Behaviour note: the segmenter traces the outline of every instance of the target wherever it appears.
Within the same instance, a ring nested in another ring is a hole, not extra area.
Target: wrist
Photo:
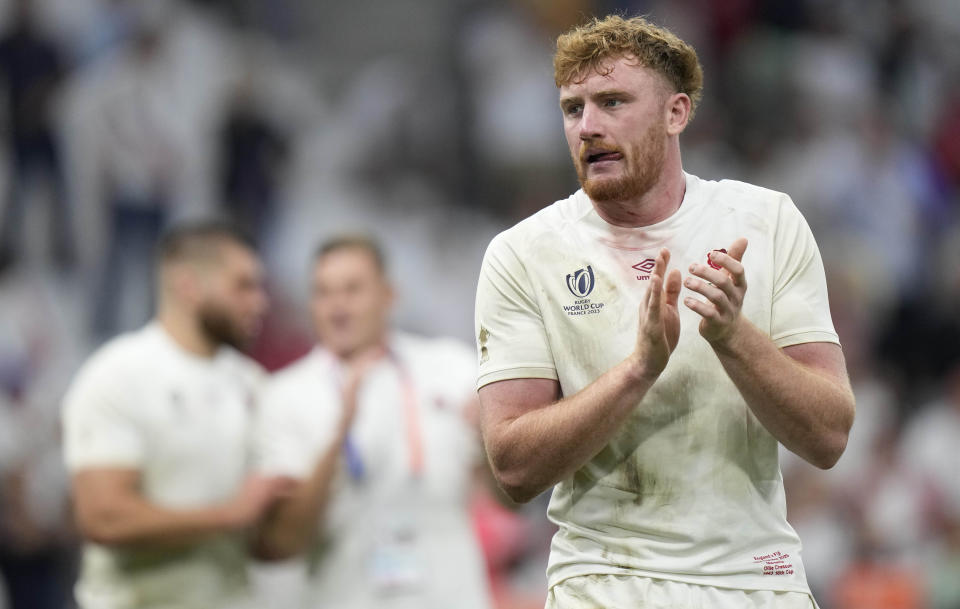
[[[739,316],[722,335],[708,339],[708,343],[717,355],[732,356],[739,352],[747,322],[743,317]]]
[[[242,529],[247,526],[246,517],[244,513],[240,508],[236,501],[225,504],[214,509],[214,520],[218,527],[228,531],[233,531]]]
[[[647,359],[635,352],[623,362],[623,372],[627,382],[630,386],[644,389],[648,388],[657,380],[663,369],[652,367]]]

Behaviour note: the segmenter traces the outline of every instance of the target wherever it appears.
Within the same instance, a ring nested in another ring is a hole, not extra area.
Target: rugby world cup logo
[[[594,288],[595,278],[591,266],[588,265],[585,269],[580,269],[570,274],[566,275],[566,282],[569,290],[576,298],[584,298],[590,294]]]

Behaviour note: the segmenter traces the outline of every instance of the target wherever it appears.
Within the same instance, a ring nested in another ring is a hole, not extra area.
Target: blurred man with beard
[[[641,18],[606,17],[573,29],[558,38],[554,64],[565,134],[582,189],[495,237],[484,256],[477,293],[476,326],[480,365],[481,428],[494,474],[511,498],[524,502],[553,487],[548,516],[558,524],[548,567],[548,608],[586,607],[668,609],[680,607],[807,609],[814,608],[800,558],[800,541],[786,519],[783,485],[778,463],[778,442],[818,467],[830,468],[843,452],[854,415],[854,401],[828,305],[824,269],[810,229],[788,196],[738,181],[705,181],[683,171],[678,140],[693,114],[702,89],[702,71],[694,49],[672,33]]]
[[[117,337],[100,348],[79,371],[65,399],[63,415],[65,458],[72,474],[76,521],[86,542],[76,596],[82,609],[214,608],[235,606],[245,596],[247,555],[244,535],[282,490],[281,479],[248,476],[248,433],[262,370],[238,351],[257,334],[266,305],[261,265],[249,239],[226,224],[207,222],[177,227],[162,238],[158,251],[159,299],[156,318],[139,331]]]
[[[389,318],[394,298],[379,246],[367,237],[346,235],[330,239],[319,248],[313,263],[311,311],[319,343],[313,351],[272,377],[264,392],[258,447],[261,471],[296,478],[300,484],[270,512],[260,532],[258,547],[263,558],[280,559],[306,552],[313,559],[309,606],[360,609],[489,609],[490,603],[483,560],[470,521],[468,503],[482,460],[475,418],[476,358],[470,347],[452,339],[420,337],[391,330]]]

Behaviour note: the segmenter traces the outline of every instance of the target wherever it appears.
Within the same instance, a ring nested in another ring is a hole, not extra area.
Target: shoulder
[[[457,339],[448,337],[427,337],[399,332],[391,337],[392,348],[412,378],[416,387],[426,395],[446,403],[460,405],[466,403],[466,396],[474,395],[479,365],[475,348]]]
[[[75,378],[78,381],[107,376],[117,379],[126,378],[151,368],[156,362],[157,350],[148,328],[139,330],[122,334],[106,342],[93,352],[80,368]]]
[[[439,365],[448,368],[452,365],[465,363],[476,366],[476,353],[474,348],[463,341],[450,337],[429,337],[403,332],[396,332],[392,340],[395,348],[403,359],[424,363],[424,362]]]
[[[266,396],[288,395],[292,393],[302,393],[305,387],[311,387],[315,388],[321,384],[324,379],[330,375],[323,375],[320,369],[320,355],[316,348],[303,356],[280,369],[267,376],[264,385]]]
[[[794,206],[790,198],[786,193],[741,181],[728,179],[717,181],[699,179],[705,196],[712,204],[721,203],[735,209],[767,216],[777,216],[785,205]]]
[[[118,336],[110,340],[97,349],[81,366],[75,375],[64,397],[65,413],[74,413],[85,412],[90,408],[107,407],[118,407],[127,401],[124,396],[134,395],[131,386],[136,384],[155,368],[157,352],[145,330],[140,330]]]
[[[224,365],[231,375],[237,377],[241,382],[261,383],[265,381],[268,375],[267,371],[255,360],[249,356],[231,347],[226,347],[222,356],[224,361]]]
[[[717,211],[725,210],[761,227],[766,232],[773,234],[783,233],[787,235],[798,234],[804,230],[806,222],[802,214],[790,197],[785,193],[760,186],[736,180],[723,180],[717,181],[699,180],[699,187],[702,191],[707,208]]]
[[[581,189],[566,198],[553,203],[498,234],[491,242],[488,252],[498,252],[506,249],[520,252],[543,238],[561,234],[582,219],[592,208],[589,199]]]

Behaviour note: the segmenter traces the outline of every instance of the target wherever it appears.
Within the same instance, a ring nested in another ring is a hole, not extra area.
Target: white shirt
[[[900,457],[910,474],[935,488],[939,501],[943,502],[941,509],[949,513],[960,513],[960,477],[957,472],[960,471],[960,453],[957,449],[957,444],[960,439],[960,406],[950,402],[948,397],[930,404],[926,404],[908,425],[904,433]]]
[[[195,356],[180,348],[156,321],[138,331],[117,337],[98,350],[79,371],[65,399],[63,415],[65,460],[71,472],[94,468],[130,468],[140,470],[142,496],[153,505],[179,509],[206,507],[233,498],[242,485],[248,466],[249,429],[255,403],[255,391],[264,374],[256,364],[230,348],[222,348],[211,360]],[[219,607],[246,588],[246,549],[240,536],[222,535],[180,550],[120,549],[85,543],[76,599],[84,609],[168,608]]]
[[[360,387],[357,410],[350,432],[353,468],[341,457],[315,556],[316,561],[311,587],[315,602],[331,607],[490,608],[484,563],[472,530],[467,506],[472,474],[479,459],[477,434],[463,409],[475,397],[476,357],[466,345],[447,339],[427,339],[401,334],[391,338],[390,354],[371,368]],[[265,388],[258,444],[261,469],[270,474],[307,478],[331,444],[343,413],[339,386],[344,373],[338,359],[319,346],[308,355],[275,375]],[[422,450],[422,475],[415,477],[411,463],[414,443]],[[412,443],[409,430],[412,420],[422,441]],[[415,416],[407,417],[412,405]]]
[[[686,191],[680,210],[662,222],[637,229],[607,225],[581,190],[495,237],[483,261],[477,296],[476,327],[481,360],[479,385],[515,378],[557,378],[564,396],[572,396],[629,355],[635,347],[639,305],[647,287],[653,260],[662,246],[672,251],[670,266],[687,275],[690,263],[707,263],[707,254],[743,236],[750,241],[743,261],[748,283],[742,313],[781,347],[815,341],[838,342],[829,314],[823,266],[814,239],[798,210],[786,195],[736,181],[711,182],[685,173]],[[681,335],[665,370],[611,442],[590,462],[554,488],[548,516],[560,526],[552,544],[548,575],[550,586],[571,576],[594,574],[631,574],[721,587],[807,591],[797,535],[788,524],[776,441],[758,422],[698,330],[700,317],[681,304],[685,295],[700,296],[684,288],[680,303]]]

